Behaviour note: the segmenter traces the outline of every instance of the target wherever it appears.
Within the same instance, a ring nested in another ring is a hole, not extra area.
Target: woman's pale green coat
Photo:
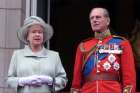
[[[24,77],[32,75],[48,75],[54,78],[55,78],[55,82],[57,85],[55,87],[55,91],[61,90],[62,89],[66,86],[67,80],[66,74],[64,69],[61,63],[61,61],[58,52],[57,52],[43,48],[40,52],[36,53],[33,53],[29,47],[27,46],[24,47],[26,48],[14,51],[12,58],[11,57],[11,62],[9,67],[8,78],[7,82],[10,87],[14,88],[17,92],[22,93],[38,93],[47,92],[45,93],[51,92],[51,87],[50,87],[47,85],[43,85],[40,87],[33,87],[29,86],[19,87],[18,84],[18,80],[20,77]]]

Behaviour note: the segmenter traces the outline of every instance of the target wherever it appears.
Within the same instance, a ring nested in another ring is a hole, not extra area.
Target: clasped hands
[[[19,78],[18,82],[19,86],[23,86],[27,85],[32,86],[41,86],[43,84],[52,85],[53,83],[53,78],[49,76],[45,75],[31,75],[33,76],[23,77]]]

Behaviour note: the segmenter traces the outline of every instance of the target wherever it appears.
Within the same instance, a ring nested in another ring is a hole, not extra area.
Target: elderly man
[[[72,84],[71,93],[135,93],[135,82],[136,84],[135,69],[134,60],[132,50],[129,41],[122,37],[118,36],[111,35],[109,27],[110,21],[109,13],[108,12],[105,8],[97,7],[92,9],[89,16],[91,25],[93,32],[95,32],[95,37],[82,41],[77,48],[76,57],[74,69],[73,80]]]

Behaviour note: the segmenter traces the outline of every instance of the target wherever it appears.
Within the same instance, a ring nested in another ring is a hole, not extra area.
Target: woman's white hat
[[[43,21],[43,19],[39,17],[35,16],[29,16],[31,17],[27,17],[24,21],[24,22],[23,26],[19,29],[17,33],[19,40],[21,40],[23,43],[28,44],[27,38],[27,34],[28,28],[29,27],[33,25],[38,24],[44,27],[44,38],[43,36],[44,40],[43,41],[44,43],[48,40],[53,36],[53,29],[51,25],[45,23],[45,21]]]

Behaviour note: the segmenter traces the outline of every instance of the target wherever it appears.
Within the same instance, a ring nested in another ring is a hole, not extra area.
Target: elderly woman
[[[20,28],[18,32],[18,38],[25,44],[25,48],[23,49],[18,50],[14,51],[11,61],[8,74],[8,78],[7,82],[9,86],[15,89],[19,93],[45,93],[43,92],[49,93],[53,91],[58,91],[62,89],[66,86],[67,80],[66,74],[64,69],[61,63],[60,56],[59,58],[59,53],[51,50],[45,49],[43,45],[44,45],[45,42],[51,38],[53,34],[53,30],[51,26],[45,23],[40,17],[35,16],[31,16],[25,19],[23,27]]]

